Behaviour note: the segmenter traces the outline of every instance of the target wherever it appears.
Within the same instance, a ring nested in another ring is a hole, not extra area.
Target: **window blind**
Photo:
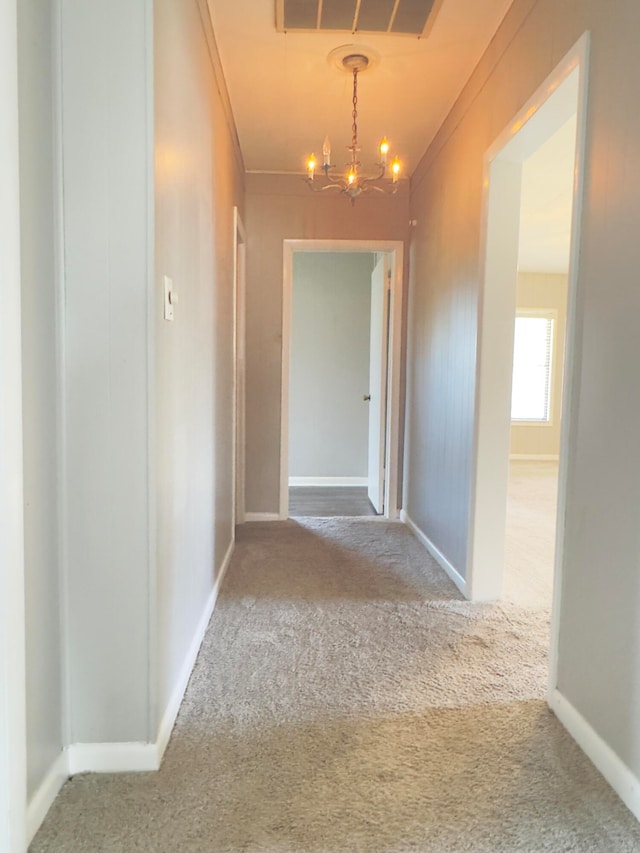
[[[515,325],[511,417],[513,421],[549,422],[551,411],[551,389],[554,328],[554,318],[550,316],[519,313],[516,317]]]

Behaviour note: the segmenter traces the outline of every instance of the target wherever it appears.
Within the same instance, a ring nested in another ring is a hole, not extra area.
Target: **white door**
[[[368,496],[377,513],[384,513],[384,496],[386,429],[387,368],[389,293],[386,256],[381,256],[372,273],[371,280],[371,307],[369,381],[369,429],[368,452]]]

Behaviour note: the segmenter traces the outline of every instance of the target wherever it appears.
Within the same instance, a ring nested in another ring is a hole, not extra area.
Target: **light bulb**
[[[315,154],[311,154],[307,161],[307,166],[308,176],[310,180],[313,180],[316,164]]]
[[[386,137],[383,137],[380,143],[379,148],[381,156],[381,163],[386,166],[387,160],[387,155],[389,151],[389,143]]]
[[[323,164],[328,167],[330,164],[331,149],[330,142],[328,136],[326,136],[323,143]]]
[[[349,185],[353,185],[355,183],[356,179],[356,172],[354,168],[352,167],[349,171],[347,175],[347,181]]]
[[[391,168],[393,179],[393,183],[397,183],[400,171],[400,162],[397,156],[392,160]]]

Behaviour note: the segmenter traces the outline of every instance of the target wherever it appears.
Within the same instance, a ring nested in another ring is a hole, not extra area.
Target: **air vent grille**
[[[359,4],[356,0],[276,0],[276,26],[279,31],[317,31],[385,33],[419,36],[423,35],[435,12],[436,0],[360,0]]]

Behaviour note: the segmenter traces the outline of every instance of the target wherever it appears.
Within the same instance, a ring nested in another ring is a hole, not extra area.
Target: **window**
[[[512,421],[520,421],[546,423],[550,423],[552,356],[555,320],[551,314],[538,312],[518,312],[515,321],[514,354],[512,390],[511,417]]]

